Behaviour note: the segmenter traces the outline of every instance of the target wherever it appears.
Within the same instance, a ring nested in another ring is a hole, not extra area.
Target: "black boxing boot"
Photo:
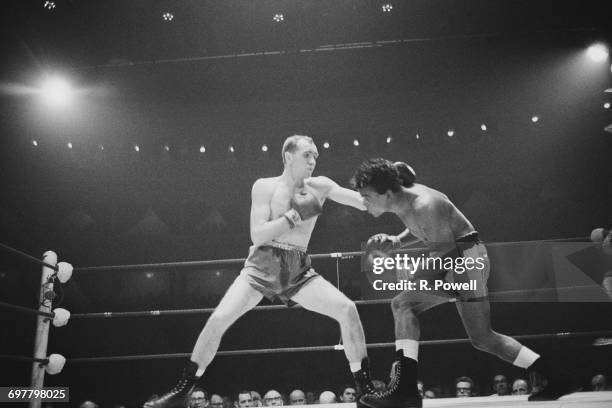
[[[186,399],[191,391],[195,386],[199,379],[200,378],[195,375],[198,369],[197,363],[190,361],[187,367],[184,368],[181,377],[174,387],[167,392],[155,399],[148,401],[144,404],[144,408],[169,408],[175,406],[180,406],[184,407],[186,403]]]
[[[418,392],[417,385],[417,362],[411,358],[404,357],[403,350],[397,350],[398,359],[394,366],[392,378],[387,391],[381,393],[369,394],[362,396],[359,400],[361,405],[371,408],[422,408],[422,399]]]
[[[532,385],[532,392],[528,399],[530,401],[540,401],[555,400],[573,391],[571,377],[560,365],[555,363],[546,357],[540,356],[528,369],[529,378]]]
[[[359,399],[362,395],[369,394],[374,394],[376,390],[372,383],[369,364],[369,360],[366,356],[361,362],[361,369],[353,374],[355,383],[357,406],[360,407]]]

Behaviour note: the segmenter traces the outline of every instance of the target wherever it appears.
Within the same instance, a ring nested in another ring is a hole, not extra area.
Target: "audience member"
[[[342,387],[340,392],[339,397],[340,402],[348,403],[349,402],[355,402],[356,398],[356,391],[354,386],[350,385],[347,384]]]
[[[500,396],[511,395],[511,389],[509,381],[505,375],[499,374],[493,377],[493,389],[495,393],[494,395]]]
[[[336,403],[336,396],[333,392],[329,391],[324,391],[320,394],[319,399],[319,404],[329,404]]]
[[[603,374],[596,374],[591,380],[591,384],[593,392],[594,391],[605,391],[609,390],[607,379]]]
[[[519,378],[513,382],[512,389],[512,395],[526,395],[530,394],[530,387],[527,381],[523,379]]]
[[[252,397],[251,392],[247,390],[240,390],[236,395],[236,408],[247,408],[254,407],[254,401]]]
[[[260,394],[256,391],[254,391],[254,390],[250,392],[253,400],[254,406],[258,407],[262,407],[263,405],[262,398]]]
[[[292,391],[289,395],[289,405],[306,405],[306,396],[304,392],[301,390],[297,389]]]
[[[274,390],[270,390],[264,394],[263,400],[264,406],[283,406],[283,400],[281,395],[278,391]]]
[[[208,407],[209,403],[206,392],[201,388],[195,387],[189,395],[187,404],[188,408],[204,408]]]
[[[455,383],[456,393],[456,397],[472,397],[474,394],[474,382],[471,378],[466,376],[463,376],[456,379]]]

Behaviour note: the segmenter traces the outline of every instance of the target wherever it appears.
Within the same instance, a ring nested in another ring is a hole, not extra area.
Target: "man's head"
[[[424,385],[423,381],[419,380],[417,382],[417,390],[420,396],[423,398],[424,394]]]
[[[502,375],[503,374],[499,374],[493,377],[493,388],[497,395],[508,395],[511,393],[511,389],[510,384],[506,376]]]
[[[260,394],[256,391],[252,390],[254,391],[250,391],[254,406],[260,407],[263,406],[262,398]]]
[[[331,404],[336,402],[336,396],[333,392],[329,391],[324,391],[320,394],[319,399],[319,403],[322,404]]]
[[[300,135],[294,135],[287,138],[284,143],[282,149],[282,158],[285,169],[289,169],[290,173],[296,178],[306,178],[311,176],[314,170],[319,153],[313,139],[308,136]]]
[[[210,398],[210,404],[211,408],[223,408],[223,399],[220,395],[216,394],[212,394]]]
[[[608,388],[607,380],[605,376],[601,374],[599,374],[594,376],[591,380],[592,390],[595,391],[606,391]]]
[[[191,392],[189,396],[188,405],[189,408],[204,408],[208,406],[207,393],[203,389],[195,387]]]
[[[393,195],[402,189],[402,181],[397,168],[391,161],[380,158],[366,160],[360,165],[353,176],[352,183],[355,189],[357,189],[364,199],[364,204],[370,214],[377,217],[390,210],[391,202]]]
[[[304,392],[301,390],[297,389],[292,391],[289,395],[289,401],[290,405],[306,405],[306,396]]]
[[[239,391],[236,395],[236,404],[235,404],[237,408],[247,408],[252,407],[254,406],[254,402],[250,391],[246,390],[241,390],[243,391]]]
[[[529,385],[526,380],[522,379],[519,378],[514,381],[512,385],[512,395],[528,395],[530,392]]]
[[[268,390],[270,391],[266,392],[263,398],[264,404],[264,406],[282,406],[283,404],[282,396],[281,395],[278,391],[274,390]]]
[[[356,398],[356,391],[354,386],[350,385],[347,384],[341,388],[340,397],[339,396],[340,401],[345,403],[350,402],[355,402]]]
[[[473,394],[474,383],[472,379],[468,377],[465,376],[457,378],[456,383],[456,397],[471,397]]]

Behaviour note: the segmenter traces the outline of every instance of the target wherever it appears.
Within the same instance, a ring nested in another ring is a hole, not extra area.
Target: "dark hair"
[[[363,161],[356,171],[351,181],[354,188],[359,189],[370,187],[375,190],[378,194],[382,194],[389,190],[396,192],[400,190],[403,184],[398,170],[392,162],[381,158],[376,158]]]
[[[464,376],[460,376],[462,377],[458,377],[455,381],[455,385],[456,385],[460,382],[466,382],[470,383],[470,385],[473,391],[475,383],[474,382],[470,377]]]
[[[209,395],[207,391],[200,387],[194,387],[189,394],[190,396],[195,392],[201,392],[204,394],[204,398],[207,400],[209,399]]]
[[[411,187],[414,183],[416,179],[416,174],[413,168],[404,162],[395,162],[394,165],[397,169],[401,179],[403,187]]]
[[[247,390],[241,390],[236,393],[235,398],[236,401],[239,401],[239,396],[242,394],[248,394],[252,399],[251,391]]]
[[[342,396],[348,387],[356,391],[356,389],[355,385],[353,385],[346,383],[348,384],[344,384],[340,389],[339,397],[340,396]]]

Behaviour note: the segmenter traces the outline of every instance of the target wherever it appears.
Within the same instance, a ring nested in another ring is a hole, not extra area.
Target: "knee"
[[[414,314],[412,306],[410,302],[407,302],[401,299],[394,298],[391,302],[391,306],[392,312],[394,316],[410,314],[410,315]]]
[[[357,308],[354,302],[347,299],[347,301],[343,303],[338,307],[337,306],[338,315],[337,319],[340,321],[351,322],[359,321],[359,317],[358,313]]]
[[[472,334],[470,337],[471,343],[476,349],[487,352],[495,349],[496,337],[494,331],[484,331],[476,334]]]
[[[216,310],[211,315],[207,321],[206,326],[211,329],[221,330],[227,325],[230,320],[230,316],[225,312]]]

